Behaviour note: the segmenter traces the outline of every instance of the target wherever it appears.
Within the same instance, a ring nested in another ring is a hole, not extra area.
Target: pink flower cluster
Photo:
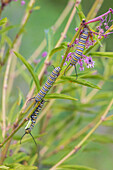
[[[78,61],[79,66],[80,64],[80,69],[79,67],[80,71],[84,70],[83,63],[84,60],[84,64],[85,63],[87,68],[94,68],[94,65],[95,61],[93,61],[91,56],[88,56],[82,55],[82,59],[81,57]]]
[[[74,52],[72,53],[73,52],[69,52],[64,63],[64,65],[67,65],[66,61],[69,62],[72,58],[72,54],[73,56]],[[65,56],[62,56],[62,60],[64,57]]]
[[[101,15],[100,16],[93,19],[85,23],[86,25],[93,22],[100,21],[99,27],[98,25],[97,28],[98,32],[97,33],[95,32],[91,32],[93,33],[99,36],[97,37],[100,39],[101,39],[103,35],[106,39],[107,35],[108,35],[112,33],[113,33],[113,32],[111,32],[104,34],[105,32],[103,28],[103,25],[106,31],[107,29],[108,31],[109,27],[113,21],[113,19],[111,19],[111,14],[113,14],[113,9],[111,8],[108,10],[109,11]]]
[[[25,1],[23,0],[21,0],[21,4],[22,6],[25,5]],[[15,0],[13,1],[17,1],[19,0]]]
[[[82,54],[82,58],[81,58],[78,60],[78,63],[81,66],[79,67],[80,71],[84,71],[84,67],[83,67],[83,61],[86,65],[87,68],[94,68],[94,63],[95,63],[95,61],[93,61],[91,56],[86,56]],[[69,62],[72,59],[74,52],[72,53],[72,52],[69,53],[68,54],[66,59],[64,65],[67,65],[67,62]],[[64,56],[61,57],[64,58]],[[66,61],[68,61],[66,62]]]

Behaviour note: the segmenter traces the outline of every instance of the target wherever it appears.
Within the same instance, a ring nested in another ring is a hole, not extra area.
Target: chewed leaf
[[[32,76],[33,79],[37,88],[38,91],[40,88],[39,80],[37,75],[36,74],[33,70],[32,66],[26,61],[28,60],[24,60],[26,59],[18,53],[14,51],[15,55],[20,59],[27,68]]]
[[[66,80],[71,82],[75,82],[75,83],[79,84],[93,88],[99,89],[101,88],[96,85],[92,83],[82,79],[77,79],[76,81],[76,77],[70,76],[61,76],[61,79]]]
[[[53,93],[55,94],[47,94],[45,98],[50,99],[57,99],[55,98],[59,99],[63,99],[74,100],[74,101],[79,100],[75,98],[64,94]]]
[[[104,57],[113,58],[113,52],[92,52],[90,53],[89,54],[89,55],[97,57]]]

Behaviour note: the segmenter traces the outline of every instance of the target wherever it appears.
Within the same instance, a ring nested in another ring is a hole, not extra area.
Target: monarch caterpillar
[[[35,123],[36,123],[37,116],[40,111],[42,108],[45,102],[45,100],[42,100],[36,109],[31,116],[31,118],[25,128],[25,132],[23,136],[21,137],[20,144],[21,142],[21,141],[25,134],[30,134],[32,137],[35,143],[36,144],[35,140],[31,133],[32,128],[33,128]]]
[[[75,55],[74,53],[70,63],[65,70],[66,71],[69,66],[73,66],[74,64],[75,68],[76,75],[77,77],[76,64],[82,55],[86,41],[88,37],[88,33],[89,31],[88,27],[84,25],[83,31],[82,32],[80,36],[79,42],[76,48]],[[83,25],[85,21],[83,19]]]
[[[61,70],[61,68],[59,67],[58,67],[54,68],[54,69],[50,75],[50,76],[44,85],[41,89],[36,96],[28,100],[28,101],[34,99],[35,99],[36,103],[41,101],[45,96],[49,90],[52,86],[56,79],[58,77]]]

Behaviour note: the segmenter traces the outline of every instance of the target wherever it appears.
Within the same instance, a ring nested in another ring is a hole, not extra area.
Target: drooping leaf
[[[49,55],[50,59],[56,52],[60,51],[65,48],[62,44],[61,46],[60,46],[56,48],[52,49]]]
[[[113,137],[109,135],[110,136],[106,135],[98,134],[93,134],[91,137],[92,140],[96,142],[98,142],[104,144],[109,143],[113,143]]]
[[[90,52],[89,55],[97,57],[104,57],[113,58],[113,52]]]
[[[32,76],[33,79],[37,88],[38,91],[40,88],[39,80],[37,75],[36,74],[33,70],[32,66],[27,62],[23,56],[18,53],[14,51],[15,55],[20,59],[27,68]]]
[[[47,94],[45,98],[50,99],[65,99],[77,101],[78,99],[72,97],[64,94],[52,93],[54,94]]]
[[[78,76],[80,78],[86,78],[97,79],[104,80],[104,77],[99,74],[95,74],[95,72],[93,71],[87,71],[83,73],[79,73]],[[74,74],[70,76],[76,77],[76,74]]]
[[[101,88],[97,86],[98,85],[92,84],[92,83],[82,79],[77,79],[76,81],[76,77],[70,76],[61,76],[61,79],[66,81],[66,80],[70,82],[72,82],[83,85],[89,87],[99,89]]]

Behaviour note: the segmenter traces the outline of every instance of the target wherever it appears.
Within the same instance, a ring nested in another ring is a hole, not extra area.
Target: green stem
[[[68,54],[70,50],[71,46],[72,45],[79,34],[82,27],[82,24],[80,24],[80,25],[77,32],[76,33],[72,39],[70,44],[69,45],[69,46],[66,51],[64,55],[64,57],[61,63],[60,67],[62,68]]]

